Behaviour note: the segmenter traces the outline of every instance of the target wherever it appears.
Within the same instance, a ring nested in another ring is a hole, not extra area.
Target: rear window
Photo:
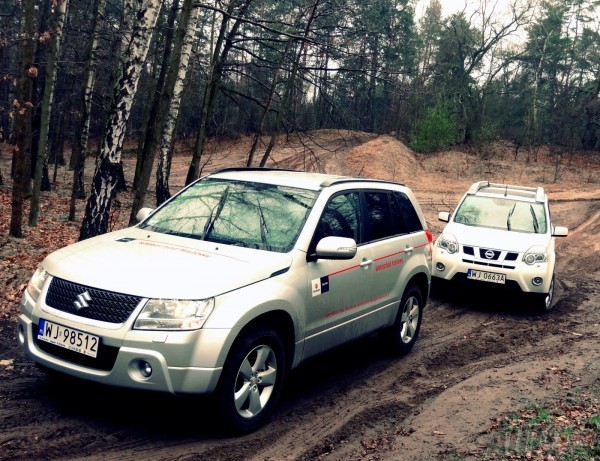
[[[411,201],[407,195],[403,192],[395,191],[394,195],[399,206],[403,217],[405,221],[408,234],[409,233],[418,232],[423,231],[423,227],[418,215]]]
[[[407,233],[407,227],[401,211],[391,192],[377,192],[365,192],[365,196],[367,208],[367,217],[369,241],[377,240]]]

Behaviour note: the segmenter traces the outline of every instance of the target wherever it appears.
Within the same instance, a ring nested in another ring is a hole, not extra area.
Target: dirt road
[[[557,242],[558,261],[555,306],[549,314],[533,314],[509,296],[490,299],[486,292],[443,294],[433,292],[425,311],[421,334],[412,353],[401,359],[390,358],[375,335],[312,360],[292,373],[270,424],[256,432],[239,438],[225,438],[213,429],[212,418],[206,399],[191,399],[113,389],[74,380],[51,380],[24,357],[16,344],[14,317],[0,320],[0,459],[40,459],[171,460],[347,460],[370,459],[393,460],[490,459],[504,441],[491,429],[494,419],[510,411],[555,400],[576,388],[600,398],[600,188],[597,184],[560,183],[549,189],[554,223],[570,227],[570,236]],[[421,181],[405,181],[416,191],[436,236],[442,227],[435,219],[440,208],[457,200],[473,178],[467,175],[457,181],[458,187],[443,187],[444,180],[431,165],[420,165],[433,173]]]

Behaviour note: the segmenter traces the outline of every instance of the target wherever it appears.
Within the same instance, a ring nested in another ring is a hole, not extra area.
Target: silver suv
[[[382,331],[392,352],[406,354],[416,341],[429,292],[432,257],[432,236],[411,190],[400,184],[375,180],[290,171],[259,169],[226,169],[197,180],[156,210],[142,209],[139,225],[73,244],[48,256],[34,273],[22,297],[17,336],[28,356],[43,368],[111,385],[181,394],[213,393],[223,424],[236,432],[251,431],[263,424],[273,409],[288,372],[310,357],[375,331]]]

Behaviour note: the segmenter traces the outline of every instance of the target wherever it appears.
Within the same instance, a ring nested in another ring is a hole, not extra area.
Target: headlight
[[[45,282],[49,275],[43,267],[39,266],[32,276],[27,286],[26,291],[30,295],[34,302],[37,301]]]
[[[181,300],[159,299],[150,299],[138,317],[134,325],[134,329],[177,330],[193,330],[201,328],[212,311],[214,307],[214,297],[206,300]]]
[[[438,243],[438,247],[446,249],[451,255],[459,251],[459,245],[457,240],[452,234],[444,233],[439,237]]]
[[[545,247],[541,246],[534,246],[529,249],[523,256],[523,260],[526,264],[531,265],[538,263],[545,262],[548,260],[546,251]]]

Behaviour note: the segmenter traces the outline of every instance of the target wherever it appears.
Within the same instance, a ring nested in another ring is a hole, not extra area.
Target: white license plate
[[[48,321],[44,319],[40,319],[38,331],[38,339],[90,357],[96,358],[100,342],[100,337]]]
[[[496,273],[469,269],[467,273],[467,278],[472,280],[476,280],[488,282],[501,284],[505,284],[505,274]]]

